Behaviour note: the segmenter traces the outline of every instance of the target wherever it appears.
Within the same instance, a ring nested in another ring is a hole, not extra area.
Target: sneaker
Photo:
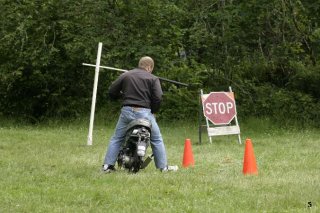
[[[111,173],[116,171],[115,167],[113,166],[115,165],[110,165],[104,164],[102,167],[102,171],[105,173]]]
[[[178,166],[176,165],[172,166],[167,166],[164,168],[159,170],[162,172],[175,171],[179,170],[178,169]]]

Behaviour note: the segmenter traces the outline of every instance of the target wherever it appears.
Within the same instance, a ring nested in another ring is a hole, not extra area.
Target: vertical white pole
[[[236,126],[240,129],[238,121],[237,116],[236,103],[235,106],[235,113],[236,111],[235,120]],[[238,135],[237,133],[238,137],[238,143],[241,144],[241,140],[240,131]],[[229,87],[229,91],[232,92],[232,89],[230,85]],[[235,98],[234,101],[235,103]]]
[[[87,145],[92,145],[92,139],[93,127],[95,110],[96,98],[97,89],[99,73],[100,64],[102,48],[102,44],[103,43],[99,42],[97,56],[95,70],[95,74],[93,91],[92,98],[91,112],[90,119],[89,131]]]
[[[206,118],[206,122],[208,135],[210,144],[212,144],[212,139],[210,135],[209,137],[209,129],[210,127],[209,122],[207,116]],[[203,95],[203,91],[201,88],[201,99],[202,97],[204,94]]]

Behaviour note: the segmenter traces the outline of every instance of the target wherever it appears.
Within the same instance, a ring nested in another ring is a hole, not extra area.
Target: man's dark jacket
[[[160,83],[159,78],[153,75],[145,70],[137,68],[127,72],[123,74],[117,79],[113,82],[109,88],[109,96],[113,99],[119,98],[122,94],[123,102],[122,106],[133,106],[137,107],[150,108],[152,113],[155,113],[159,111],[161,101],[163,93],[161,87]]]

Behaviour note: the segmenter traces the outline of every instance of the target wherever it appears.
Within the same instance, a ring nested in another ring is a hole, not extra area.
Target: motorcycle
[[[127,169],[130,172],[137,173],[141,169],[146,168],[153,158],[153,154],[149,155],[146,159],[145,156],[148,148],[150,144],[151,132],[151,122],[146,119],[136,119],[129,123],[126,132],[125,140],[123,144],[120,149],[117,160],[118,166],[120,169],[123,168]]]

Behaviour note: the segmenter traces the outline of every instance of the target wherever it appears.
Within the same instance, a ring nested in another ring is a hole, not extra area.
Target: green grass
[[[243,141],[247,136],[252,139],[259,172],[259,176],[243,176],[242,171],[243,156],[245,146],[237,144],[237,136],[227,136],[214,138],[213,144],[209,144],[207,139],[203,133],[204,140],[202,145],[198,145],[197,124],[188,122],[168,123],[160,123],[167,150],[169,163],[181,166],[183,154],[185,138],[191,138],[194,157],[196,162],[194,168],[181,168],[178,172],[168,173],[161,173],[155,169],[153,163],[143,171],[136,174],[129,174],[123,170],[112,174],[102,174],[100,170],[109,138],[113,131],[114,122],[107,125],[101,123],[95,126],[93,141],[93,146],[86,146],[88,124],[62,124],[31,126],[25,125],[19,126],[12,124],[0,124],[0,212],[189,212],[318,212],[320,204],[320,158],[319,154],[320,146],[320,129],[279,128],[265,120],[252,120],[246,121],[241,127]],[[312,204],[312,208],[308,208],[308,201]]]

